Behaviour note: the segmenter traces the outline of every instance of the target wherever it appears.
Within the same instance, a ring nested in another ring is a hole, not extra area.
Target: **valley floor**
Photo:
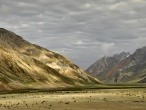
[[[146,89],[144,88],[139,88],[135,89],[101,89],[97,90],[71,91],[67,91],[47,93],[48,92],[37,93],[9,94],[1,94],[0,97],[0,110],[146,110]]]

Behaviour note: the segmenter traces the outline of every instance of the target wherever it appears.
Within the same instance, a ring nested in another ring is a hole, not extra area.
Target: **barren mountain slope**
[[[100,80],[105,83],[146,83],[146,47],[142,47],[144,48],[137,49],[134,53],[130,55],[125,53],[125,55],[122,53],[118,55],[122,56],[118,58],[118,60],[114,60],[117,59],[115,55],[112,57],[103,58],[99,60],[88,68],[87,71],[96,77]]]
[[[0,91],[4,90],[27,89],[36,89],[34,88],[43,89],[48,89],[62,87],[71,87],[87,85],[92,84],[97,84],[98,80],[85,73],[87,72],[84,71],[64,57],[54,52],[48,50],[39,46],[30,43],[26,41],[21,37],[17,35],[14,33],[2,28],[0,28]]]

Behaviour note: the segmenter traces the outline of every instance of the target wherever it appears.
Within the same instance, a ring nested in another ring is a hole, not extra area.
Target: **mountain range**
[[[123,52],[110,57],[104,57],[100,59],[90,66],[86,71],[92,75],[93,76],[99,79],[101,82],[106,83],[146,83],[146,47],[145,47],[137,49],[133,54],[131,54],[128,52]]]
[[[95,84],[99,84],[99,81],[86,73],[86,72],[76,65],[71,62],[66,58],[61,55],[54,52],[46,49],[37,45],[31,43],[25,40],[20,36],[10,31],[3,28],[0,28],[0,91],[23,90],[21,89],[49,89],[60,88],[73,87],[90,85]]]

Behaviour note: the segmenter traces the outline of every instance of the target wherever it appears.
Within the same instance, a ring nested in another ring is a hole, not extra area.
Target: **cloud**
[[[146,0],[83,0],[34,0],[19,0],[12,0],[14,1],[6,0],[0,0],[0,26],[8,29],[22,36],[27,40],[33,43],[35,43],[64,55],[83,68],[87,67],[101,57],[110,55],[124,51],[128,51],[133,52],[135,49],[145,45],[146,29],[146,7]]]
[[[132,0],[135,2],[144,2],[144,0]]]
[[[10,11],[10,8],[7,6],[3,4],[0,6],[0,8],[1,12],[6,13]]]
[[[105,55],[106,56],[111,55],[111,53],[115,50],[116,46],[114,43],[103,43],[101,46],[102,50]]]
[[[127,4],[123,1],[122,2],[116,3],[111,5],[110,8],[112,10],[118,9],[121,8],[125,8]]]

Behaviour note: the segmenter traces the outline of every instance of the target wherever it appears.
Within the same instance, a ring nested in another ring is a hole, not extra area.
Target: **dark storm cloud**
[[[66,56],[76,63],[80,66],[85,68],[102,56],[112,55],[112,54],[124,51],[128,51],[133,52],[137,48],[144,46],[146,41],[146,0],[84,0],[10,0],[0,0],[0,26],[9,29],[22,36],[26,39],[33,43],[35,43],[60,53]]]

